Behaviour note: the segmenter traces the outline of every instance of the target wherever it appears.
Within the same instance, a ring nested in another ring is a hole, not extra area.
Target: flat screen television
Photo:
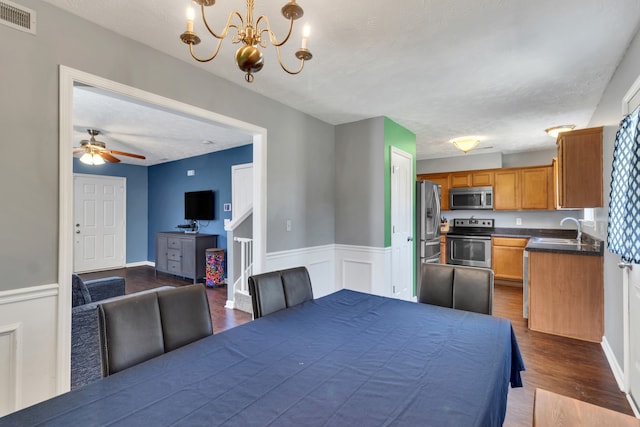
[[[184,208],[185,215],[185,219],[190,220],[210,220],[214,219],[214,197],[212,189],[203,191],[185,192],[185,210]]]

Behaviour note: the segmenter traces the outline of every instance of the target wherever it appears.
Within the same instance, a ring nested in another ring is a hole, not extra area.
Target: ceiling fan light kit
[[[88,165],[101,165],[105,163],[103,158],[98,154],[96,153],[92,153],[86,152],[81,156],[80,161]]]
[[[282,7],[281,12],[284,17],[289,20],[289,27],[286,35],[280,42],[276,37],[270,26],[268,18],[264,15],[260,15],[255,21],[253,16],[254,8],[254,0],[246,0],[247,8],[245,19],[238,10],[231,11],[227,19],[226,24],[221,33],[214,32],[209,25],[206,18],[205,8],[215,4],[215,0],[192,0],[200,6],[203,23],[208,31],[217,41],[215,49],[211,56],[207,58],[200,58],[195,54],[193,46],[200,43],[202,39],[194,32],[193,23],[196,14],[192,8],[187,8],[187,30],[180,35],[182,42],[189,45],[190,54],[197,62],[209,62],[217,56],[223,41],[232,27],[238,32],[230,38],[233,44],[242,43],[243,45],[236,52],[235,57],[236,63],[241,70],[246,73],[245,80],[250,83],[255,79],[253,73],[260,71],[264,64],[263,56],[258,46],[266,49],[267,45],[262,36],[268,36],[269,41],[276,51],[279,64],[284,71],[293,75],[300,73],[304,67],[304,63],[312,58],[312,54],[307,48],[307,43],[310,32],[310,26],[304,25],[301,47],[295,52],[295,56],[300,61],[298,70],[290,70],[284,64],[281,57],[280,47],[287,43],[292,33],[294,21],[302,17],[304,13],[302,8],[297,4],[295,0],[291,0]]]
[[[82,146],[74,149],[73,155],[83,153],[79,160],[88,165],[101,165],[105,163],[105,160],[112,163],[117,163],[121,161],[113,155],[121,155],[144,160],[146,156],[126,152],[106,149],[106,145],[104,142],[96,140],[95,137],[100,134],[100,131],[95,129],[86,129],[90,136],[90,140],[82,140],[80,144]]]

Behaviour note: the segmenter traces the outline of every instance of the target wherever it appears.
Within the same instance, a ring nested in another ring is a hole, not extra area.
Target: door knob
[[[76,234],[80,234],[80,230],[76,230]]]
[[[413,237],[409,236],[408,238],[407,236],[407,241],[409,242],[413,241]]]

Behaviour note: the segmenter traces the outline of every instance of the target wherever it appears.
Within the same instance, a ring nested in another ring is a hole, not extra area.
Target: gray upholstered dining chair
[[[494,281],[494,273],[492,269],[442,264],[422,264],[422,280],[418,294],[418,302],[491,315],[493,307]]]
[[[157,292],[152,292],[98,305],[98,310],[103,377],[110,375],[155,357],[164,353],[163,334]]]
[[[284,289],[282,283],[281,276],[279,271],[275,271],[266,273],[250,276],[248,280],[249,290],[252,300],[254,320],[264,316],[287,308]]]
[[[305,267],[297,267],[279,271],[280,272],[285,295],[286,307],[291,307],[313,299],[313,292],[309,273]]]
[[[179,287],[158,293],[158,300],[162,325],[165,353],[213,334],[211,315],[206,290],[203,283]]]
[[[300,304],[306,301],[313,300],[313,292],[309,274],[306,267],[295,267],[293,268],[254,275],[249,277],[249,291],[251,295],[254,315],[254,319]]]

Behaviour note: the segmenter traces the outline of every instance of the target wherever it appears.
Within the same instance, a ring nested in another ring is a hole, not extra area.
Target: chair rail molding
[[[57,359],[57,308],[59,289],[58,284],[46,284],[14,289],[0,292],[0,379],[0,417],[7,414],[47,399],[57,394],[57,383],[54,375]],[[30,355],[26,359],[23,355]]]

